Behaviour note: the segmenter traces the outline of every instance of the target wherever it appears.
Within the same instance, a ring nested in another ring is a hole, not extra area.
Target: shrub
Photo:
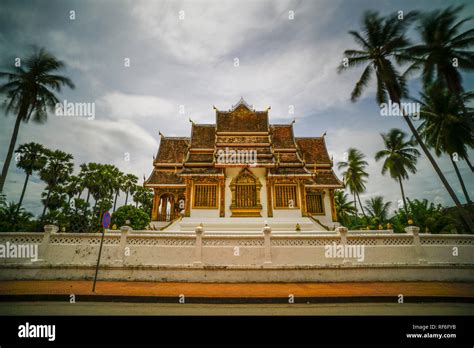
[[[111,225],[124,226],[126,221],[128,220],[130,221],[130,225],[133,229],[138,230],[146,229],[145,228],[150,222],[150,218],[148,214],[142,210],[134,207],[130,205],[126,205],[119,208],[113,213]]]

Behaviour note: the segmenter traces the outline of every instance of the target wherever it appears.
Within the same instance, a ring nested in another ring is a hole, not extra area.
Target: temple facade
[[[269,124],[269,109],[257,112],[242,99],[228,111],[216,110],[216,124],[192,124],[190,137],[167,137],[162,135],[158,151],[153,163],[154,169],[144,185],[154,191],[152,221],[171,221],[181,216],[200,219],[233,218],[295,218],[308,217],[327,226],[334,226],[336,222],[336,214],[334,202],[334,190],[344,186],[332,170],[333,163],[328,154],[324,137],[294,137],[293,124]]]

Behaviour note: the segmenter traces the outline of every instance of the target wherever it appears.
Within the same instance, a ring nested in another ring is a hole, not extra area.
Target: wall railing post
[[[267,225],[263,228],[264,240],[264,267],[268,267],[272,264],[271,247],[271,228]]]
[[[198,267],[202,267],[203,266],[202,259],[202,236],[204,232],[204,229],[201,223],[195,230],[196,237],[195,244],[195,258],[194,265]]]

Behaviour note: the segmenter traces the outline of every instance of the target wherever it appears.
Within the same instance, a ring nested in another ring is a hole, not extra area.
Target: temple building
[[[154,169],[144,185],[154,191],[152,222],[167,222],[182,217],[182,221],[218,222],[231,219],[249,223],[258,219],[296,222],[307,229],[322,230],[337,226],[334,198],[334,190],[344,186],[332,170],[333,163],[328,154],[324,137],[294,137],[293,124],[269,124],[269,109],[257,112],[242,99],[228,111],[216,110],[216,124],[192,124],[190,137],[167,137],[162,135],[158,151],[153,163]]]

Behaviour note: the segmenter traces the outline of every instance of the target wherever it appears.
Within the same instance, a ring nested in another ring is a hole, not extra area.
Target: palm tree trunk
[[[356,194],[354,191],[353,198],[354,196],[353,201],[354,205],[356,214],[357,216],[358,213],[356,201]]]
[[[463,179],[461,175],[458,167],[452,156],[453,155],[449,155],[450,158],[455,170],[457,176],[460,182],[462,189],[463,192],[465,196],[466,200],[467,203],[471,203],[471,201],[465,186]]]
[[[51,188],[49,188],[48,193],[44,207],[41,218],[40,220],[43,221],[44,219],[44,215],[45,217],[46,210],[49,204],[50,195],[51,193]]]
[[[29,178],[29,174],[27,173],[23,187],[22,191],[18,205],[16,213],[18,214],[19,211],[23,200],[27,185]]]
[[[113,213],[114,213],[116,209],[116,205],[118,194],[119,191],[117,191],[115,195],[114,203],[113,208]]]
[[[357,196],[359,203],[359,204],[361,208],[362,213],[365,218],[367,217],[363,208],[360,198],[359,194],[357,192]]]
[[[467,163],[472,173],[473,171],[474,173],[474,168],[471,163],[468,157],[466,156],[465,160]]]
[[[28,104],[21,107],[17,116],[14,127],[13,133],[11,138],[9,147],[6,158],[4,163],[0,180],[0,193],[3,192],[4,184],[5,184],[8,171],[13,155],[14,149],[18,135],[21,122],[28,110]]]
[[[407,204],[405,195],[403,186],[401,177],[398,177],[402,196],[404,208],[406,214],[407,220],[409,219],[408,212]]]
[[[129,192],[128,190],[126,193],[126,196],[125,205],[127,205],[128,198]]]
[[[391,92],[390,95],[391,99],[397,103],[399,107],[403,112],[403,117],[414,136],[417,142],[433,167],[455,204],[457,208],[459,213],[463,220],[466,226],[470,232],[474,232],[474,224],[471,218],[463,208],[460,202],[455,193],[442,172],[441,171],[438,165],[427,148],[413,124],[410,118],[406,113],[404,109],[401,104],[400,98],[391,98],[395,95]]]
[[[88,189],[87,200],[86,198],[86,203],[89,204],[90,196],[90,189]]]

